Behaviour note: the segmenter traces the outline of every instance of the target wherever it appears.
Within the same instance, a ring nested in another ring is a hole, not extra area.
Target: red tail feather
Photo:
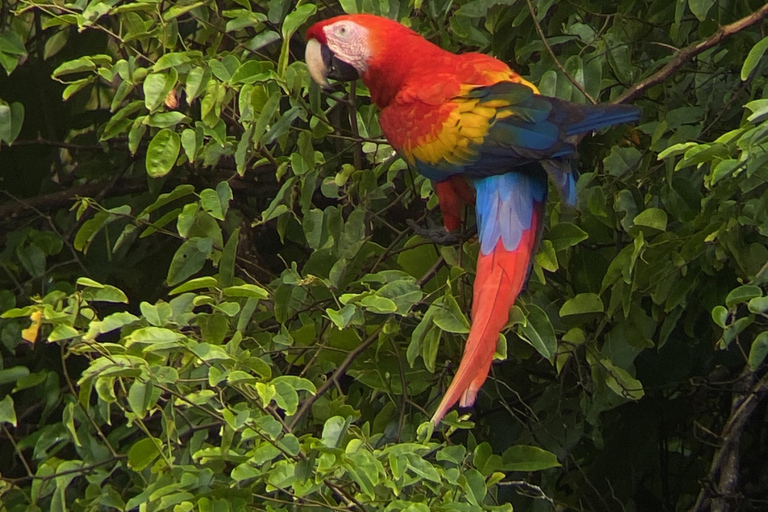
[[[488,375],[497,343],[499,334],[508,321],[509,311],[521,290],[526,279],[533,251],[535,250],[543,205],[536,205],[533,212],[531,228],[525,232],[517,248],[512,251],[507,251],[500,240],[489,255],[479,254],[476,277],[474,287],[472,313],[472,324],[465,350],[458,371],[431,420],[436,426],[450,408],[458,401],[463,408],[474,403],[478,392]]]

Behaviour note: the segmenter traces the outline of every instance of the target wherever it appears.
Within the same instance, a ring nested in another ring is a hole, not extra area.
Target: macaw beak
[[[357,70],[350,64],[340,59],[332,52],[328,46],[322,44],[314,39],[310,39],[307,43],[305,53],[305,59],[309,72],[312,77],[319,85],[325,89],[332,88],[327,78],[330,78],[341,81],[352,81],[357,80],[360,76]]]

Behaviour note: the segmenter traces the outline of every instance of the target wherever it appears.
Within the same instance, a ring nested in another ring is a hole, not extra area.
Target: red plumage
[[[543,222],[547,174],[552,174],[566,203],[575,201],[575,181],[569,165],[579,135],[608,126],[638,119],[639,110],[624,106],[584,106],[538,95],[537,89],[496,58],[477,53],[453,54],[425,40],[422,36],[397,22],[370,14],[345,15],[320,22],[308,29],[308,70],[317,81],[326,85],[329,75],[349,79],[341,70],[352,68],[369,88],[373,102],[381,109],[380,126],[392,146],[422,174],[433,180],[447,230],[454,231],[460,227],[463,205],[476,202],[470,180],[477,189],[478,230],[481,246],[474,287],[471,330],[459,369],[431,421],[437,423],[458,400],[464,407],[472,404],[489,371],[498,337],[507,322],[510,309],[527,278]]]
[[[507,251],[500,240],[492,252],[487,255],[479,253],[476,277],[473,290],[472,319],[472,326],[459,368],[433,416],[433,422],[437,423],[457,401],[463,408],[473,404],[479,391],[488,375],[496,348],[499,335],[508,321],[509,310],[522,289],[525,282],[533,253],[537,244],[537,236],[544,214],[544,203],[539,203],[534,206],[531,228],[525,232],[519,246],[514,251]]]

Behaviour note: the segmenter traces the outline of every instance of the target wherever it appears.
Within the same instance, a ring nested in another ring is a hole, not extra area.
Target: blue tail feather
[[[580,108],[581,112],[584,117],[578,122],[565,125],[565,132],[567,136],[572,136],[597,130],[613,125],[631,122],[639,120],[641,112],[639,108],[633,106],[621,105],[599,105],[595,106],[584,106]]]
[[[475,180],[477,200],[478,230],[482,253],[487,255],[495,248],[499,240],[503,240],[505,250],[512,251],[518,247],[525,231],[531,229],[534,205],[545,201],[547,193],[547,173],[541,172],[536,174],[512,172],[506,174],[496,175]]]

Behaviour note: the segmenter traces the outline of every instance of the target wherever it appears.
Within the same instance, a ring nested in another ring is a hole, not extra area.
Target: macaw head
[[[369,88],[391,86],[413,69],[414,56],[423,52],[425,47],[436,48],[412,30],[393,20],[369,14],[356,14],[339,16],[316,23],[308,29],[305,57],[309,73],[318,84],[325,88],[330,86],[328,79],[350,81],[362,78]]]

